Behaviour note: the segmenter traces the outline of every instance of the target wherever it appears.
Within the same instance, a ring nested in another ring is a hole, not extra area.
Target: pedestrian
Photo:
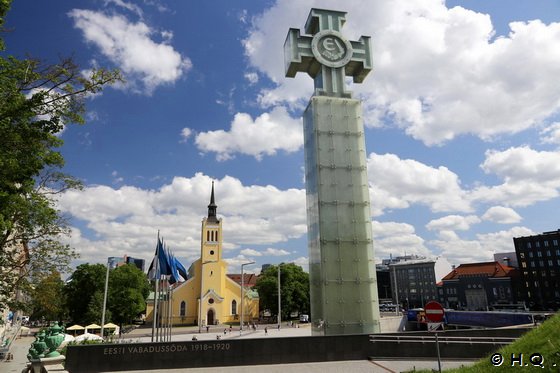
[[[224,335],[228,334],[227,333],[227,330],[225,328],[224,330]]]
[[[280,322],[277,327],[278,331],[280,330]]]
[[[267,335],[268,329],[266,326],[264,330],[265,330],[265,335]]]
[[[209,333],[209,326],[206,326],[207,333]]]
[[[232,331],[232,326],[230,323],[229,330],[230,334]]]
[[[218,333],[218,335],[216,335],[216,339],[219,340],[221,339],[221,337]]]

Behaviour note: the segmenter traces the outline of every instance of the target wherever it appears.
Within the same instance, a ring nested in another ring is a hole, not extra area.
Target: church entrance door
[[[207,325],[214,325],[215,321],[215,313],[213,309],[209,309],[207,315]]]

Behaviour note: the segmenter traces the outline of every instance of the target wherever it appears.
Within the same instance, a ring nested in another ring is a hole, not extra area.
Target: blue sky
[[[128,255],[149,260],[154,251],[158,229],[175,254],[188,266],[200,253],[200,222],[207,212],[211,183],[215,179],[218,214],[223,218],[225,257],[230,263],[230,272],[237,272],[241,263],[254,259],[255,265],[246,269],[258,271],[264,263],[294,262],[306,266],[307,255],[301,114],[312,92],[313,80],[301,73],[294,79],[284,78],[283,43],[289,27],[303,29],[310,7],[348,11],[344,34],[353,41],[366,34],[372,37],[374,70],[361,85],[348,84],[363,102],[376,260],[406,253],[437,257],[450,264],[492,260],[493,253],[513,251],[512,238],[560,228],[554,217],[560,205],[560,88],[560,4],[556,1],[437,1],[433,0],[351,1],[200,1],[178,2],[158,0],[128,2],[123,0],[43,2],[16,0],[6,18],[6,53],[22,57],[27,54],[54,63],[58,56],[72,56],[85,71],[94,66],[121,68],[127,81],[87,100],[87,125],[68,125],[61,136],[64,141],[65,171],[85,181],[85,190],[67,192],[58,201],[60,210],[71,217],[72,237],[68,240],[81,254],[80,262],[104,262],[108,256]]]

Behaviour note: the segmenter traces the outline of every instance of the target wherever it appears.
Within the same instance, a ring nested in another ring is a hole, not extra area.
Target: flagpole
[[[171,289],[170,294],[171,303],[170,312],[170,321],[169,336],[169,340],[171,343],[173,324],[173,289]]]
[[[154,342],[154,338],[155,336],[157,341],[157,320],[158,298],[158,293],[159,271],[159,252],[158,248],[159,242],[159,229],[158,232],[158,239],[157,237],[158,242],[156,246],[155,267],[155,280],[154,303],[153,313],[152,332],[152,336],[151,341]]]
[[[168,282],[168,326],[167,333],[168,337],[167,340],[170,341],[171,339],[171,330],[172,322],[171,317],[172,313],[171,290],[171,286]]]

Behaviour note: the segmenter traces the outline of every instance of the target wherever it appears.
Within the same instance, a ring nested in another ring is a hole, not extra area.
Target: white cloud
[[[482,247],[489,256],[489,261],[493,261],[493,253],[508,252],[515,251],[513,242],[513,238],[527,236],[536,234],[532,230],[525,227],[514,227],[508,230],[507,230],[484,234],[477,234],[477,238],[480,242]]]
[[[560,145],[560,122],[556,122],[551,124],[541,131],[541,136],[542,134],[541,141],[544,143],[548,143],[553,144]]]
[[[509,230],[476,235],[476,240],[471,240],[460,238],[454,231],[440,231],[436,240],[429,241],[430,245],[441,250],[441,256],[446,258],[449,262],[458,265],[462,263],[469,263],[489,261],[493,261],[493,253],[500,252],[509,252],[514,250],[513,241],[513,237],[527,236],[534,233],[529,229],[524,227],[514,227]]]
[[[525,147],[510,148],[504,151],[491,150],[486,152],[486,158],[481,167],[487,174],[494,174],[503,179],[503,184],[491,187],[482,186],[473,190],[471,198],[475,201],[484,201],[515,206],[527,206],[539,201],[545,201],[559,196],[560,184],[560,152],[537,151],[525,146]]]
[[[309,262],[308,257],[299,257],[292,261],[292,263],[293,263],[300,266],[305,272],[309,272]]]
[[[414,254],[426,256],[431,256],[430,252],[424,244],[424,240],[416,234],[413,226],[405,223],[389,222],[383,222],[373,221],[372,224],[374,250],[376,262],[380,262],[384,258],[389,258],[390,255],[397,256],[407,254]]]
[[[181,138],[180,142],[183,143],[185,143],[191,135],[194,132],[189,128],[186,127],[182,129],[181,132],[180,136]]]
[[[244,74],[245,78],[250,84],[251,85],[258,83],[259,79],[258,74],[255,72],[248,72]]]
[[[560,76],[560,23],[545,24],[538,20],[527,22],[511,22],[509,34],[496,37],[490,16],[459,7],[449,9],[441,0],[395,0],[370,2],[365,7],[362,1],[346,1],[347,21],[343,31],[351,41],[362,35],[372,35],[374,71],[362,85],[354,85],[351,89],[363,97],[368,125],[388,124],[391,120],[413,137],[429,145],[440,144],[463,134],[471,134],[486,140],[501,134],[513,134],[539,124],[560,110],[560,94],[554,76]],[[280,1],[253,20],[253,27],[244,43],[246,53],[253,67],[269,77],[278,86],[261,91],[260,102],[267,106],[285,103],[292,105],[305,103],[311,93],[313,84],[310,78],[301,72],[295,80],[284,78],[283,48],[288,26],[302,29],[310,7],[317,6],[315,1]],[[321,1],[320,8],[340,9],[340,3],[334,0]]]
[[[371,200],[374,215],[379,215],[386,209],[406,208],[413,204],[420,204],[427,205],[433,212],[456,211],[466,212],[471,210],[466,193],[461,188],[458,176],[445,167],[441,166],[437,168],[431,167],[414,160],[408,159],[404,160],[393,154],[386,154],[382,155],[371,153],[368,159],[368,176],[372,192]]]
[[[58,206],[62,212],[71,215],[78,223],[73,229],[75,235],[72,239],[81,252],[83,260],[95,261],[114,251],[149,259],[153,252],[158,229],[177,256],[194,260],[200,254],[200,220],[207,212],[207,206],[210,196],[211,177],[199,173],[191,178],[177,177],[170,183],[156,190],[144,190],[130,186],[123,186],[117,189],[106,186],[88,186],[82,191],[76,190],[68,191],[59,196]],[[215,193],[219,216],[223,218],[224,240],[224,250],[228,251],[244,244],[272,244],[300,237],[306,233],[305,208],[305,191],[295,189],[281,190],[272,186],[245,186],[237,179],[227,176],[215,182]],[[269,248],[260,253],[268,256],[289,255],[285,250]],[[87,240],[82,232],[87,231]],[[83,246],[91,249],[82,250]],[[244,255],[251,254],[245,250]]]
[[[510,208],[501,206],[493,206],[486,211],[482,217],[483,221],[484,220],[490,221],[502,224],[510,224],[519,223],[522,219],[520,215],[514,210]]]
[[[217,152],[217,160],[226,160],[232,158],[235,153],[247,154],[260,160],[264,155],[274,155],[279,149],[288,152],[294,152],[301,148],[303,141],[303,134],[301,120],[292,118],[284,107],[276,107],[269,113],[265,113],[253,120],[250,115],[243,113],[236,114],[229,131],[220,130],[198,133],[195,142],[199,149],[204,152]]]
[[[271,256],[285,256],[290,255],[290,252],[287,251],[282,249],[268,248],[264,251],[265,256],[266,255]]]
[[[147,94],[151,94],[158,86],[172,84],[183,76],[193,66],[188,58],[184,57],[165,42],[159,43],[150,38],[156,32],[143,22],[133,23],[123,16],[118,14],[112,15],[88,10],[74,9],[68,13],[74,21],[74,26],[82,31],[87,42],[91,43],[98,47],[103,55],[116,64],[126,77],[128,86],[138,91],[142,91]]]
[[[119,184],[123,182],[124,180],[125,179],[121,176],[118,175],[120,174],[116,171],[113,171],[111,174],[111,175],[113,178],[113,184]]]
[[[124,0],[106,0],[105,2],[105,6],[106,6],[111,3],[115,4],[116,6],[121,7],[134,13],[138,16],[141,17],[143,16],[143,13],[142,9],[138,6],[132,3],[123,1]]]
[[[242,254],[232,258],[224,258],[224,260],[228,265],[228,273],[234,273],[241,274],[241,265],[249,262],[254,261],[249,257]],[[256,274],[260,273],[260,267],[256,264],[251,264],[243,267],[244,273],[256,273]]]
[[[244,256],[251,257],[259,257],[263,255],[262,253],[256,250],[247,248],[240,251],[240,254]]]
[[[477,216],[473,215],[465,216],[453,215],[449,215],[438,219],[431,220],[426,226],[429,230],[453,230],[451,231],[460,230],[469,230],[473,224],[479,223],[481,220]]]

